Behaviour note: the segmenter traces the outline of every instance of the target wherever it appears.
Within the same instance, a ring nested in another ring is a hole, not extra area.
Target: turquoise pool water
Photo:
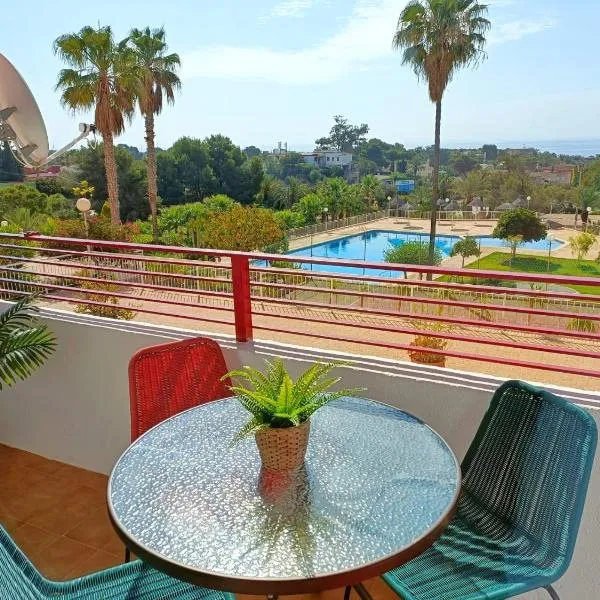
[[[408,241],[416,241],[429,242],[429,235],[409,232],[375,231],[370,231],[361,234],[340,238],[319,244],[302,248],[288,253],[292,256],[309,256],[373,262],[383,261],[384,253],[391,245],[399,246]],[[322,271],[392,277],[402,276],[402,273],[383,270],[361,268],[358,264],[356,268],[341,266],[319,265],[304,264],[302,268]],[[461,237],[457,236],[437,236],[436,245],[442,253],[444,257],[448,257],[454,245]],[[475,238],[481,242],[481,247],[501,247],[506,245],[504,241],[488,236],[479,236]],[[549,250],[549,243],[546,239],[541,241],[522,244],[521,249]],[[563,247],[564,243],[556,240],[552,242],[552,250]]]

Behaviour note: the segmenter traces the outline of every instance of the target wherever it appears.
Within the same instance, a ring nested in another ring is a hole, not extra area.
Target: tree
[[[225,212],[232,209],[237,203],[231,198],[223,194],[218,194],[205,198],[203,202],[204,207],[209,211],[214,212]]]
[[[263,206],[267,208],[282,208],[285,206],[286,198],[286,189],[282,182],[266,174],[262,181],[258,192],[256,195],[256,200]]]
[[[487,145],[483,145],[482,150],[484,152],[485,162],[493,162],[497,160],[498,156],[498,149],[496,145],[488,144]]]
[[[441,252],[436,246],[433,257],[433,263],[430,257],[429,248],[427,243],[418,241],[408,241],[400,245],[388,248],[384,254],[384,258],[385,262],[409,265],[437,265],[441,264],[443,257]],[[409,278],[407,272],[404,273],[405,278]],[[422,273],[419,277],[422,278]]]
[[[276,211],[274,214],[275,219],[283,231],[299,228],[304,226],[306,222],[302,213],[298,211],[287,209],[289,210]]]
[[[155,115],[159,115],[162,111],[164,98],[172,105],[175,100],[175,91],[181,88],[181,82],[177,74],[180,64],[180,57],[176,54],[167,54],[168,48],[165,39],[165,32],[163,28],[152,30],[148,27],[142,30],[133,29],[130,34],[129,41],[132,48],[135,62],[136,76],[139,80],[137,96],[140,111],[144,119],[147,149],[147,166],[148,198],[150,209],[154,242],[158,242],[159,236],[157,217],[158,190],[157,183],[157,166],[155,142]]]
[[[0,188],[0,218],[5,219],[7,214],[16,209],[20,208],[24,208],[35,214],[45,214],[47,196],[30,186],[16,184]]]
[[[124,132],[126,120],[132,118],[134,111],[134,99],[138,83],[133,67],[132,55],[123,42],[116,44],[110,26],[95,29],[88,26],[75,33],[62,35],[54,42],[54,51],[70,68],[63,69],[59,74],[56,89],[62,92],[62,104],[74,111],[87,111],[91,109],[95,111],[94,123],[103,138],[105,147],[104,158],[109,201],[111,205],[111,218],[115,224],[120,223],[119,190],[114,143],[114,137]]]
[[[326,203],[325,199],[320,195],[316,193],[309,193],[300,200],[297,207],[298,210],[304,217],[306,224],[311,225],[315,224],[320,217],[322,216]]]
[[[366,123],[359,126],[351,125],[346,118],[337,114],[334,118],[335,123],[328,136],[316,140],[315,143],[319,148],[336,150],[341,152],[346,151],[350,152],[366,141],[366,135],[369,131],[369,127]]]
[[[455,152],[451,154],[449,165],[457,176],[464,176],[466,175],[478,167],[478,162],[463,152]]]
[[[451,251],[451,257],[458,256],[458,255],[462,256],[462,268],[465,264],[465,259],[475,255],[476,257],[480,255],[480,250],[476,239],[468,236],[455,243]]]
[[[277,221],[273,212],[267,209],[254,207],[244,207],[236,205],[229,211],[217,214],[211,216],[210,225],[200,232],[199,239],[199,246],[207,248],[250,252],[263,249],[284,239],[284,233]]]
[[[442,99],[447,86],[458,69],[475,65],[484,57],[485,35],[491,24],[485,17],[488,8],[474,0],[411,0],[401,13],[393,43],[395,48],[403,51],[403,63],[411,66],[418,77],[428,81],[430,100],[436,104],[434,157],[433,168],[433,190],[431,208],[431,226],[429,248],[429,254],[432,264],[435,257],[435,247],[437,208],[439,197],[439,180],[441,145],[441,125]]]
[[[128,221],[139,219],[146,219],[149,213],[149,207],[146,195],[147,186],[145,161],[134,159],[132,154],[124,148],[117,147],[113,149],[119,183],[120,198],[119,202],[120,218],[116,224],[120,223],[121,219]],[[106,172],[103,167],[105,144],[98,144],[98,146],[83,148],[73,153],[74,160],[78,169],[78,176],[83,180],[87,180],[88,190],[88,196],[90,187],[94,189],[92,203],[93,209],[100,213],[109,194]],[[111,205],[110,217],[115,223],[112,207]],[[81,185],[75,186],[81,190]]]
[[[18,182],[23,180],[23,168],[16,160],[13,155],[8,142],[5,141],[0,144],[0,181],[5,182]]]
[[[331,219],[345,218],[349,214],[354,214],[359,213],[364,205],[357,192],[356,186],[350,186],[343,178],[329,178],[319,183],[317,187],[317,193],[323,200],[328,209]]]
[[[72,188],[72,193],[78,198],[92,198],[96,189],[92,186],[90,186],[88,180],[82,179],[78,185]]]
[[[526,242],[539,241],[546,238],[547,234],[547,227],[534,212],[527,209],[514,209],[503,213],[500,218],[493,232],[493,237],[505,240],[511,245],[511,262],[516,254],[516,249],[521,243]]]
[[[588,254],[594,245],[596,244],[597,238],[593,233],[586,232],[582,232],[570,238],[569,243],[573,256],[576,256],[578,262],[581,262]]]
[[[382,187],[378,179],[372,175],[367,175],[360,181],[360,193],[366,206],[370,209],[376,210],[378,208],[379,202],[383,195]]]
[[[247,147],[243,149],[243,151],[245,155],[249,158],[258,157],[262,155],[262,151],[257,147],[252,145]]]

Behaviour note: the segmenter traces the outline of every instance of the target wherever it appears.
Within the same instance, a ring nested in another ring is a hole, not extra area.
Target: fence
[[[313,225],[289,230],[288,235],[290,240],[302,237],[306,237],[320,233],[353,226],[387,218],[391,215],[389,209],[375,212],[357,215],[351,217],[333,220]]]
[[[351,348],[381,348],[404,359],[420,347],[431,362],[436,358],[519,367],[600,379],[600,278],[469,270],[306,257],[258,254],[87,240],[63,239],[37,235],[0,234],[0,292],[5,300],[32,293],[41,293],[42,301],[52,306],[116,318],[140,318],[183,325],[196,322],[219,331],[234,331],[237,341],[248,342],[258,333],[290,341],[310,339]],[[329,272],[333,269],[354,269],[359,272],[364,269],[396,272],[397,277],[367,276],[352,272]],[[502,283],[511,282],[514,287],[498,287]],[[277,261],[277,268],[268,265]]]
[[[288,233],[289,240],[311,236],[321,233],[362,224],[392,217],[405,220],[418,219],[431,219],[431,211],[409,210],[406,211],[394,209],[389,209],[350,217],[289,230]],[[443,221],[482,221],[497,220],[503,212],[497,211],[481,212],[476,215],[471,211],[438,211],[438,220]]]

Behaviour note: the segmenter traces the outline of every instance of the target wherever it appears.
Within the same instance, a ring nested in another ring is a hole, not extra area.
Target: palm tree
[[[378,179],[373,175],[365,175],[360,182],[361,194],[365,204],[368,209],[374,209],[377,205],[377,200],[378,194],[381,188],[381,185]]]
[[[428,81],[430,100],[436,104],[435,133],[435,153],[433,169],[433,192],[431,200],[431,226],[429,250],[430,264],[433,264],[435,253],[436,219],[436,209],[439,198],[440,142],[442,101],[445,90],[456,71],[462,67],[475,66],[485,57],[484,49],[486,41],[485,34],[492,24],[485,17],[487,13],[487,6],[480,4],[475,0],[411,0],[401,13],[393,41],[394,48],[403,51],[403,64],[410,65],[418,77]]]
[[[164,97],[172,105],[175,100],[175,91],[180,89],[181,82],[176,72],[180,66],[180,59],[178,54],[167,54],[168,47],[165,41],[165,32],[163,28],[152,30],[148,27],[142,30],[133,29],[130,34],[129,41],[134,52],[140,85],[138,93],[138,99],[140,111],[144,118],[146,135],[147,150],[148,196],[151,213],[154,242],[158,241],[159,236],[157,220],[157,202],[158,198],[156,153],[155,142],[155,116],[162,111]]]
[[[36,323],[35,316],[35,309],[31,305],[37,296],[33,295],[19,300],[0,314],[0,391],[4,385],[12,386],[19,379],[23,380],[28,377],[49,358],[56,348],[56,340],[53,334],[46,326]]]
[[[56,39],[53,51],[70,67],[62,70],[59,74],[56,90],[62,92],[62,104],[74,111],[95,111],[95,124],[104,141],[104,160],[112,223],[120,224],[119,192],[114,147],[114,137],[124,132],[126,119],[131,120],[134,112],[134,101],[137,84],[133,67],[132,54],[123,42],[116,44],[110,27],[100,27],[96,29],[86,26],[77,33],[65,34]]]

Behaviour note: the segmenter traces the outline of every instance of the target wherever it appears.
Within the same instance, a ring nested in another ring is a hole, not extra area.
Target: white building
[[[306,163],[314,165],[320,168],[324,168],[338,166],[347,169],[352,166],[353,158],[352,153],[344,152],[333,150],[319,150],[309,153],[301,153]]]

